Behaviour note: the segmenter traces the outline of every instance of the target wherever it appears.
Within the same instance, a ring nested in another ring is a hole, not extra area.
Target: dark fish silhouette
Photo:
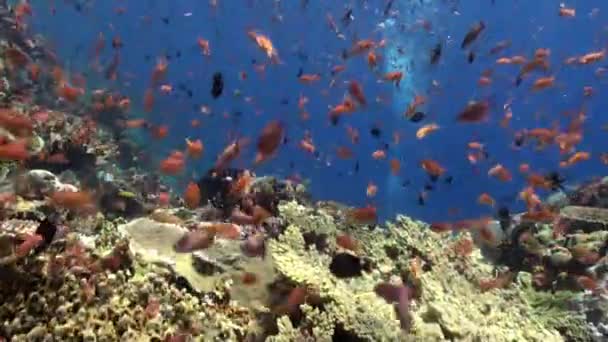
[[[476,56],[474,52],[470,52],[468,55],[467,60],[469,64],[472,64],[474,61]]]
[[[442,47],[441,43],[438,43],[431,51],[430,58],[430,62],[432,65],[436,64],[439,60],[441,56],[442,52]]]
[[[466,48],[477,39],[480,34],[485,28],[485,22],[481,21],[471,27],[471,28],[466,35],[462,42],[461,46],[462,50]]]
[[[220,97],[223,91],[224,85],[222,73],[218,72],[216,72],[213,76],[213,81],[211,93],[213,98],[216,99]]]

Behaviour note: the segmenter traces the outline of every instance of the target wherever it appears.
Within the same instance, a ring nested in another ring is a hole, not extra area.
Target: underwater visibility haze
[[[607,341],[608,205],[608,122],[605,117],[608,66],[606,62],[608,5],[601,1],[317,0],[46,0],[0,1],[0,308],[0,341],[403,341]]]

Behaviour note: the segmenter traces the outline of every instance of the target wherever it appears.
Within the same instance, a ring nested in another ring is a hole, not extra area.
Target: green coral
[[[532,309],[533,315],[545,326],[560,331],[562,335],[566,337],[568,341],[573,341],[580,342],[592,340],[592,335],[586,324],[584,315],[576,312],[571,309],[571,305],[577,298],[579,294],[569,291],[557,291],[553,293],[542,291],[538,291],[530,286],[524,287],[523,296]]]
[[[323,210],[307,208],[292,202],[280,205],[280,212],[289,225],[283,235],[269,244],[269,250],[279,272],[298,284],[314,288],[327,303],[323,308],[323,312],[314,311],[315,318],[325,327],[339,324],[346,330],[365,340],[383,340],[390,341],[406,339],[430,341],[562,341],[563,339],[553,327],[535,319],[536,312],[529,306],[520,293],[519,285],[514,284],[507,288],[482,292],[479,287],[479,280],[494,278],[493,266],[485,262],[477,249],[467,258],[458,257],[449,247],[455,240],[452,236],[435,234],[424,223],[401,216],[381,230],[352,229],[346,224],[336,221]],[[345,231],[361,243],[359,254],[371,260],[375,267],[373,271],[351,279],[337,279],[329,270],[330,256],[304,246],[303,232],[321,232],[328,235],[328,248],[330,253],[340,250],[332,238]],[[412,328],[408,335],[402,332],[393,307],[377,296],[372,289],[380,282],[399,278],[407,270],[418,285],[420,293],[411,306]],[[410,264],[415,257],[428,267],[427,271],[412,270]],[[309,311],[303,315],[314,314]]]

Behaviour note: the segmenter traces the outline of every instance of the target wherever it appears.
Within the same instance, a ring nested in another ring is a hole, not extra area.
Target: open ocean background
[[[185,137],[203,139],[206,154],[175,182],[178,187],[206,172],[234,133],[252,138],[252,143],[235,167],[251,167],[257,135],[266,123],[277,118],[286,124],[288,140],[274,159],[254,170],[259,175],[272,174],[286,176],[297,174],[311,181],[310,188],[315,198],[340,201],[354,206],[375,205],[384,220],[401,213],[429,221],[474,217],[494,213],[491,208],[477,204],[479,193],[486,192],[515,212],[525,209],[516,196],[526,183],[516,169],[523,161],[539,172],[560,171],[571,185],[607,173],[598,156],[608,150],[607,133],[600,128],[608,122],[605,111],[608,103],[606,79],[593,74],[598,67],[606,67],[605,61],[589,66],[563,66],[565,58],[607,48],[608,3],[601,1],[568,1],[566,5],[577,9],[575,18],[558,17],[559,1],[431,1],[427,3],[394,0],[393,9],[401,11],[390,23],[383,14],[387,1],[309,1],[305,8],[300,1],[221,0],[214,10],[207,0],[67,1],[32,1],[34,21],[31,29],[43,35],[69,71],[87,73],[87,89],[106,88],[119,90],[132,98],[132,118],[144,117],[157,124],[169,124],[171,134],[160,142],[147,135],[133,136],[145,145],[152,168],[172,150],[183,149]],[[500,127],[504,104],[512,98],[512,130],[549,126],[557,119],[564,128],[569,120],[563,113],[584,108],[587,114],[583,142],[576,148],[592,153],[592,159],[563,170],[558,167],[561,157],[555,145],[537,152],[532,143],[520,150],[512,150],[512,132]],[[336,87],[328,88],[331,67],[342,63],[341,50],[350,48],[357,38],[387,39],[388,48],[403,47],[407,61],[385,61],[404,64],[405,78],[399,91],[391,83],[379,83],[362,56],[346,60],[347,70],[337,77]],[[495,61],[498,56],[532,55],[537,48],[551,48],[551,72],[556,78],[557,87],[537,93],[530,91],[531,77],[518,88],[513,85],[519,66],[496,66]],[[334,127],[327,121],[328,106],[339,103],[347,89],[343,82],[354,78],[362,84],[370,104]],[[118,35],[123,43],[118,81],[110,82],[90,69],[91,53],[100,31],[108,40],[100,61],[106,67],[112,60],[111,38]],[[142,98],[158,56],[170,57],[166,83],[174,85],[173,95],[157,94],[153,113],[143,114]],[[252,62],[266,62],[266,57],[245,34],[251,28],[270,36],[284,64],[268,66],[263,77],[255,71]],[[418,165],[422,158],[431,158],[440,162],[454,179],[451,185],[440,179],[422,207],[416,199],[429,178]],[[493,107],[490,120],[486,123],[467,125],[455,123],[455,115],[472,99],[488,99]],[[470,65],[460,44],[470,26],[482,19],[487,27],[472,47],[477,59]],[[402,116],[414,93],[426,95],[430,100],[423,110],[427,115],[423,122],[414,124]],[[466,144],[473,139],[485,143],[491,160],[474,169],[466,159]],[[400,176],[392,178],[387,161],[372,160],[371,153],[389,142],[388,157],[401,160]],[[486,174],[493,161],[501,163],[513,172],[513,182],[502,183]],[[320,155],[318,159],[303,152],[296,144],[309,129]],[[224,94],[215,101],[210,94],[213,73],[223,72],[225,84]],[[423,123],[437,122],[442,129],[419,141],[414,134]],[[309,98],[310,121],[301,122],[297,102],[301,93]],[[301,68],[304,73],[321,73],[322,81],[311,85],[301,84],[296,76]],[[476,85],[479,75],[488,68],[494,69],[493,86],[482,88]],[[341,41],[327,26],[326,13],[332,14],[347,39]],[[351,160],[337,160],[334,151],[337,146],[350,146],[356,157]],[[440,63],[431,67],[428,54],[439,41],[444,45]],[[360,129],[361,143],[351,146],[344,124]],[[487,52],[501,40],[511,39],[512,45],[496,57]],[[203,56],[196,43],[198,36],[210,40],[211,56]],[[368,200],[364,191],[371,180],[379,186],[377,197]],[[340,21],[349,5],[355,20],[345,28]],[[414,27],[420,18],[431,22],[431,32]],[[391,143],[394,130],[402,132],[402,142],[397,147]],[[597,94],[590,98],[583,97],[583,86],[592,86]],[[372,136],[369,129],[376,124],[383,131],[379,139]],[[213,115],[202,115],[200,105],[210,106]],[[440,84],[440,91],[428,92],[434,79]],[[191,128],[190,120],[201,119],[201,128]],[[248,73],[246,81],[238,79],[241,71]],[[375,103],[376,96],[385,98],[384,103]],[[191,98],[179,86],[192,92]],[[360,167],[355,173],[356,160]]]

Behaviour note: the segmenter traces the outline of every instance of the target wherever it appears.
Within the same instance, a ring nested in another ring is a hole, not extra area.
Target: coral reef
[[[480,279],[493,277],[492,266],[483,262],[477,252],[459,262],[461,267],[455,267],[455,256],[447,247],[454,243],[454,239],[433,234],[423,223],[400,217],[384,231],[349,230],[351,235],[364,242],[358,254],[369,257],[375,266],[373,271],[351,279],[338,279],[328,271],[332,253],[338,248],[330,242],[344,228],[321,210],[315,215],[312,210],[293,203],[282,205],[281,210],[289,227],[279,239],[270,243],[270,254],[275,260],[279,272],[294,282],[311,287],[327,302],[322,306],[326,325],[345,330],[365,340],[395,340],[408,335],[415,340],[432,340],[553,341],[562,340],[558,332],[545,327],[535,320],[531,309],[520,294],[517,283],[508,288],[484,292],[477,283]],[[393,307],[374,294],[374,287],[378,282],[388,279],[401,278],[401,273],[408,273],[417,281],[420,295],[412,309],[413,323],[411,332],[401,332]],[[307,250],[302,232],[312,228],[320,227],[328,237],[328,253],[321,253],[316,250]],[[413,272],[409,263],[416,258],[426,265]],[[293,330],[282,320],[281,333],[294,334]]]
[[[55,257],[43,257],[44,263],[27,260],[31,264],[17,265],[32,276],[40,277],[41,285],[34,288],[22,288],[9,300],[4,300],[0,308],[0,335],[11,336],[13,341],[48,340],[88,340],[93,336],[99,341],[115,341],[119,339],[148,341],[159,340],[177,334],[196,334],[206,339],[237,339],[249,319],[246,311],[224,307],[204,301],[204,297],[193,296],[185,289],[177,287],[172,274],[151,264],[136,262],[132,271],[128,268],[89,275],[77,273],[73,270],[58,268]],[[113,228],[106,227],[94,242],[98,250],[104,246],[115,245],[119,235],[113,224]],[[3,293],[7,290],[5,286],[0,286]],[[5,273],[10,271],[4,268],[0,272]]]
[[[375,208],[354,209],[333,201],[313,203],[301,180],[258,175],[249,170],[215,166],[192,184],[195,193],[178,196],[167,183],[180,183],[183,179],[152,172],[126,121],[137,127],[129,113],[130,99],[117,91],[73,89],[80,96],[66,96],[57,90],[66,85],[59,67],[40,39],[31,39],[0,1],[0,144],[9,151],[0,164],[0,340],[23,341],[182,341],[333,341],[584,341],[608,337],[604,284],[608,281],[606,204],[608,193],[605,179],[594,180],[554,202],[559,211],[554,221],[533,222],[520,215],[505,222],[486,222],[485,228],[492,229],[496,243],[488,244],[481,230],[439,234],[428,225],[403,216],[377,227]],[[34,77],[23,68],[33,65],[50,70]],[[159,127],[146,122],[139,127],[161,136]],[[555,176],[555,187],[561,187],[559,176]],[[484,245],[483,255],[474,242]],[[491,261],[483,256],[494,253]]]

